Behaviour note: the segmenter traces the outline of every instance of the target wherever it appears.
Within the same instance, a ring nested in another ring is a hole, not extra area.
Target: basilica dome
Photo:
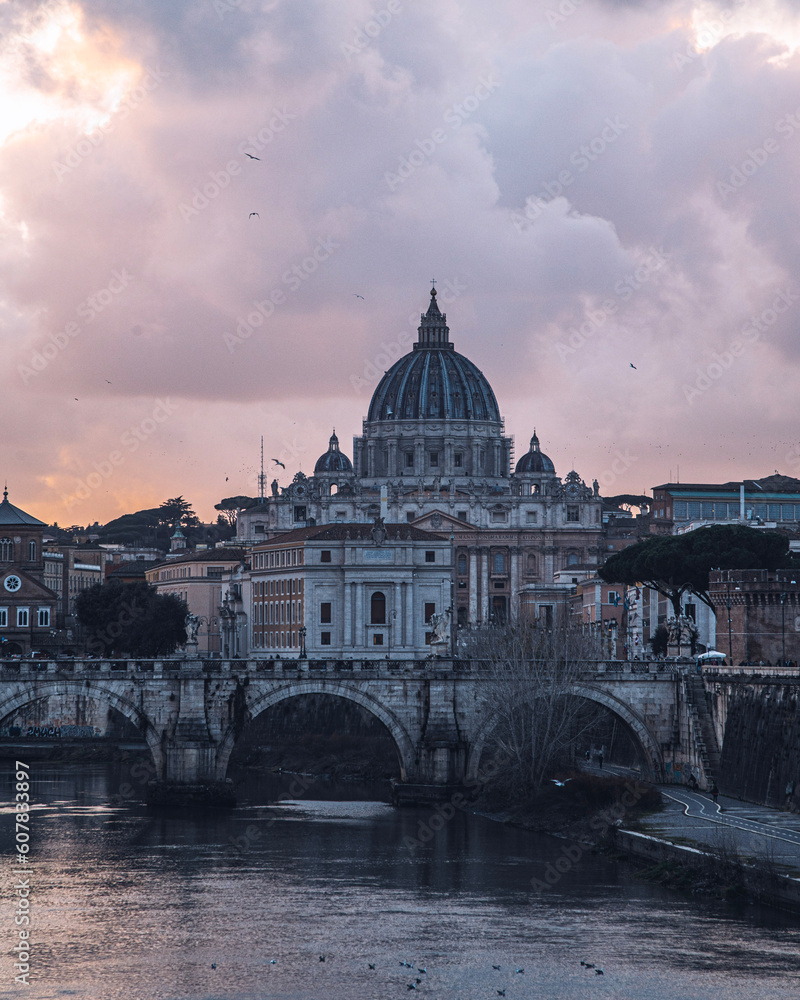
[[[349,458],[339,450],[339,440],[334,431],[329,441],[329,450],[317,460],[314,470],[315,474],[330,472],[339,473],[353,473],[353,467]]]
[[[541,474],[555,475],[555,468],[551,459],[541,451],[538,437],[534,431],[528,452],[520,457],[516,465],[515,475]]]
[[[500,413],[492,388],[483,373],[467,358],[455,352],[446,323],[446,315],[440,312],[433,287],[428,312],[422,316],[418,339],[411,352],[398,360],[384,375],[373,394],[368,413],[367,421],[378,421],[416,419],[500,421]]]

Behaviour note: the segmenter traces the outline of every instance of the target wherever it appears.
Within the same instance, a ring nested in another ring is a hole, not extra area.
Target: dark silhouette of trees
[[[782,533],[755,529],[742,525],[713,525],[680,535],[651,538],[633,545],[611,556],[599,570],[600,577],[608,583],[631,585],[642,584],[670,599],[676,618],[682,614],[682,597],[687,593],[695,596],[717,614],[708,593],[709,574],[712,569],[775,569],[790,564],[788,537]]]
[[[597,723],[600,713],[596,705],[576,695],[575,689],[585,669],[593,670],[598,659],[602,659],[602,640],[581,628],[572,626],[542,629],[522,619],[496,628],[488,628],[475,638],[471,654],[488,674],[485,710],[493,720],[486,744],[497,766],[496,779],[510,795],[526,795],[537,792],[559,767],[572,765],[575,746],[584,742]]]
[[[87,651],[106,657],[124,655],[135,657],[152,657],[170,654],[187,640],[185,625],[186,605],[174,595],[158,594],[154,587],[140,581],[128,583],[98,584],[81,592],[76,601],[76,614],[79,623],[87,633]]]

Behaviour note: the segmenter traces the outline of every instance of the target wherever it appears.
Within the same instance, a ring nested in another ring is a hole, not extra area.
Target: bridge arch
[[[572,687],[572,694],[603,706],[621,719],[629,728],[641,747],[652,780],[661,781],[664,775],[663,759],[660,746],[643,719],[627,704],[604,689],[588,684],[577,684]],[[467,761],[467,782],[474,782],[479,779],[478,771],[481,757],[488,737],[494,723],[494,716],[487,719],[478,732],[470,748]]]
[[[69,696],[86,695],[105,701],[135,726],[143,734],[153,758],[157,777],[164,777],[164,756],[160,738],[148,717],[131,702],[113,690],[95,681],[86,679],[76,680],[59,679],[51,681],[36,680],[31,686],[25,686],[23,682],[19,682],[15,689],[0,699],[0,721],[26,705],[45,697],[65,695]]]
[[[354,686],[344,683],[332,685],[329,681],[301,680],[288,683],[270,690],[258,692],[247,704],[250,721],[254,720],[265,711],[285,700],[311,694],[316,694],[342,698],[359,705],[383,723],[393,740],[398,752],[402,780],[415,773],[417,763],[415,746],[406,729],[395,715],[373,696]],[[237,737],[234,726],[230,725],[221,740],[216,759],[216,776],[218,780],[224,780]]]

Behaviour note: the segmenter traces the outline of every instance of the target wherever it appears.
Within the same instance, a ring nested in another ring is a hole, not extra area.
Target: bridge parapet
[[[97,659],[63,658],[51,660],[0,661],[0,680],[41,678],[43,674],[92,678],[206,676],[224,677],[246,675],[268,678],[290,678],[321,675],[342,677],[387,678],[409,675],[416,677],[465,676],[489,678],[497,673],[498,664],[489,660],[443,658],[351,660],[340,659],[312,660],[298,658],[269,660],[260,659],[230,660],[174,657],[158,659]],[[677,675],[685,673],[692,667],[691,661],[669,659],[654,661],[599,661],[581,671],[582,678],[652,675]],[[705,669],[703,673],[709,677],[730,674],[786,676],[786,671],[781,668],[726,668],[722,671]]]

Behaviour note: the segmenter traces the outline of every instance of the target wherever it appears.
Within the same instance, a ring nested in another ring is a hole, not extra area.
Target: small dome
[[[540,474],[546,474],[555,475],[555,467],[550,458],[540,450],[539,440],[535,432],[531,439],[529,451],[518,459],[515,471],[515,475]]]
[[[351,462],[348,457],[339,450],[339,442],[334,430],[329,442],[329,448],[327,452],[320,457],[316,463],[314,470],[315,474],[320,473],[353,473],[353,467]]]

